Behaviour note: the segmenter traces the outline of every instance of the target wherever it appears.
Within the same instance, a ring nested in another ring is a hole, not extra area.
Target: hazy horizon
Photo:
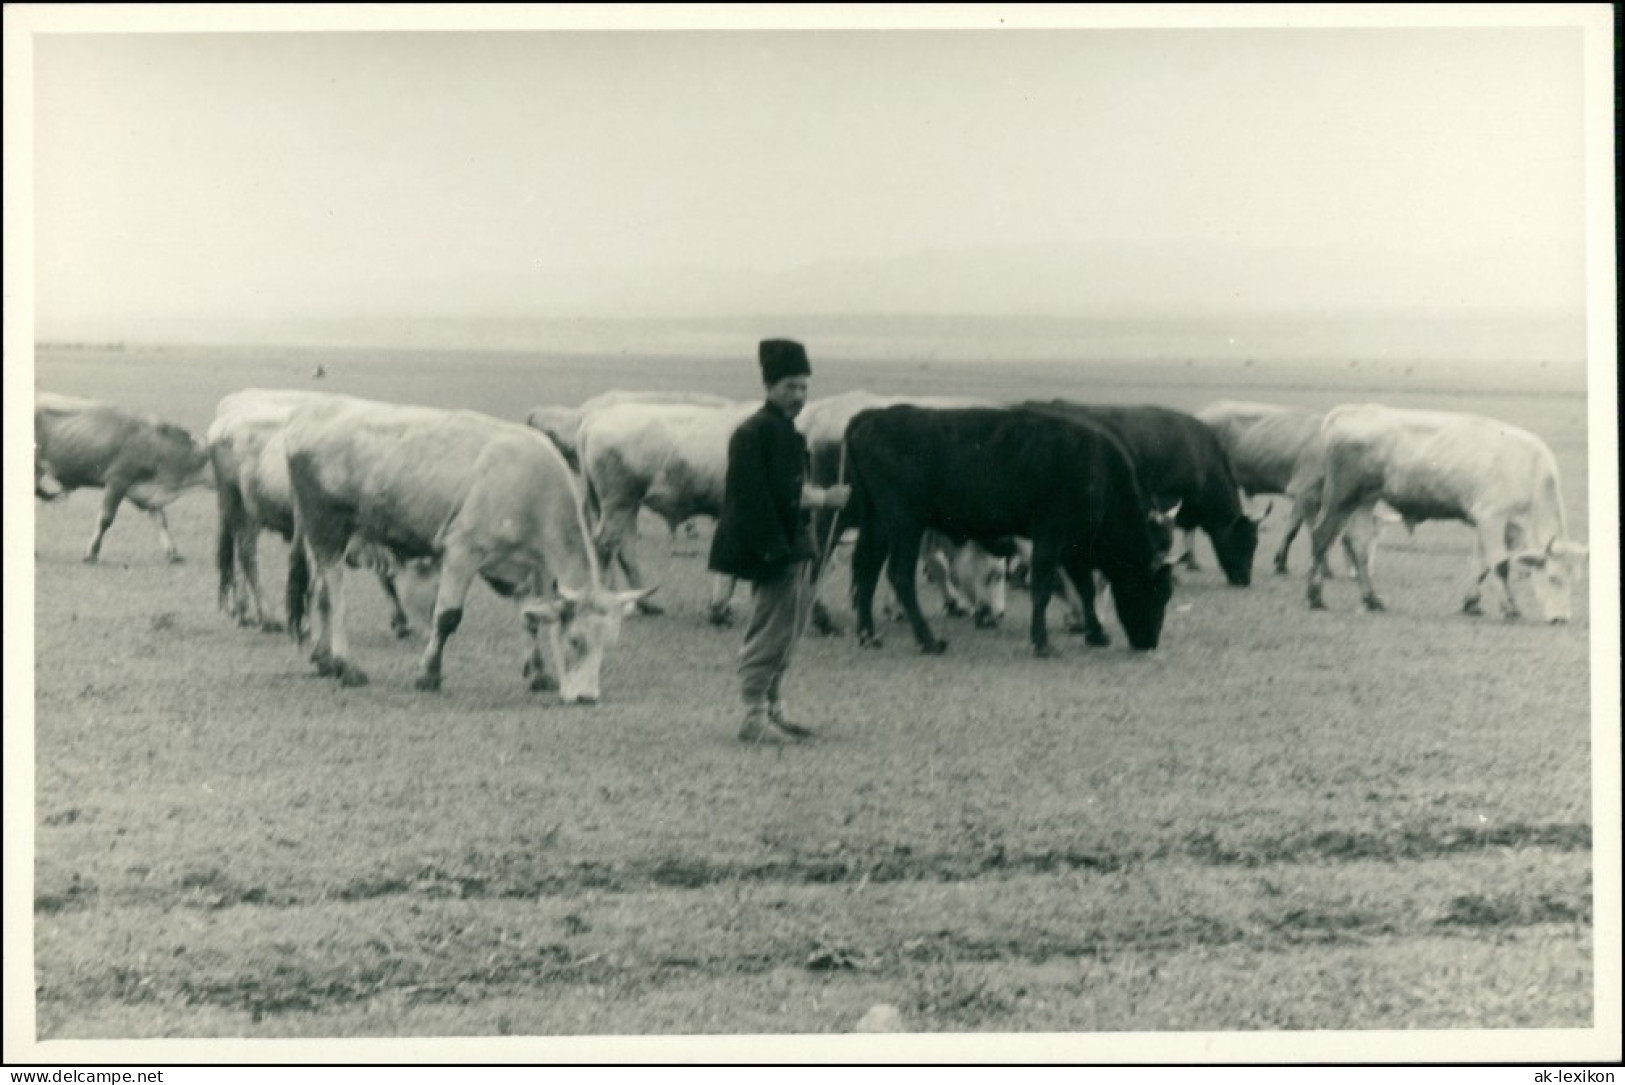
[[[887,313],[1074,318],[1098,313],[1248,320],[1405,309],[1434,320],[1482,312],[1578,318],[1586,306],[1583,29],[1571,27],[1445,27],[1432,29],[1323,29],[521,33],[53,34],[34,38],[36,315],[42,339],[77,326],[122,326],[130,336],[172,321],[226,321],[258,329],[312,320],[651,318]]]

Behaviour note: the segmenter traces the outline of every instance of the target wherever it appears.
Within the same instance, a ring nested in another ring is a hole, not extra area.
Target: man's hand
[[[845,507],[851,495],[851,486],[842,484],[829,487],[823,491],[823,506],[832,509],[841,509]]]

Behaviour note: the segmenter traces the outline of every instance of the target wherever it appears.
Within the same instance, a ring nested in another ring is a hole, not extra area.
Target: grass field
[[[356,582],[350,614],[356,658],[374,681],[357,690],[319,679],[286,639],[232,627],[214,609],[213,498],[200,492],[171,507],[172,530],[188,563],[165,565],[150,523],[127,507],[94,568],[80,563],[98,494],[36,507],[35,933],[39,1037],[511,1035],[842,1032],[875,1002],[897,1005],[911,1031],[1168,1031],[1590,1027],[1593,977],[1588,611],[1582,586],[1574,623],[1562,629],[1458,614],[1472,536],[1458,524],[1386,531],[1375,572],[1391,611],[1363,614],[1352,582],[1329,583],[1327,613],[1305,608],[1303,539],[1286,579],[1259,568],[1250,590],[1229,589],[1213,570],[1182,574],[1157,653],[1103,649],[1059,636],[1060,659],[1032,658],[1022,593],[996,631],[934,617],[948,655],[922,658],[898,626],[881,652],[859,652],[851,638],[805,640],[788,696],[820,741],[784,751],[740,747],[733,667],[740,634],[704,624],[704,540],[644,532],[664,617],[630,619],[604,670],[602,705],[575,709],[524,690],[520,628],[511,606],[479,587],[447,652],[443,693],[412,692],[416,648],[393,640],[379,593]],[[571,403],[608,388],[685,388],[754,397],[752,360],[199,348],[40,350],[38,387],[149,408],[202,431],[220,395],[245,387],[313,387],[520,418],[535,403]],[[817,357],[814,395],[854,388],[1198,406],[1224,396],[1317,406],[1368,400],[1488,413],[1539,433],[1558,455],[1572,535],[1587,534],[1584,382],[1554,370],[1218,363],[888,364]],[[286,548],[268,536],[261,561],[278,599]],[[1272,516],[1259,549],[1269,554],[1282,521]]]

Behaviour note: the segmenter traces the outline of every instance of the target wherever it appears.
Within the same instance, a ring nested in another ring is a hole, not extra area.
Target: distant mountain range
[[[736,351],[758,334],[815,334],[860,356],[875,350],[925,357],[1051,356],[1192,357],[1418,357],[1579,359],[1584,357],[1582,255],[1536,246],[1489,248],[1474,254],[1405,253],[1352,246],[1265,248],[1211,243],[991,246],[919,252],[888,259],[809,263],[770,273],[700,266],[584,269],[464,278],[403,267],[349,300],[341,289],[291,303],[253,323],[206,312],[182,319],[41,319],[37,339],[276,342],[340,345],[657,351],[676,355]]]

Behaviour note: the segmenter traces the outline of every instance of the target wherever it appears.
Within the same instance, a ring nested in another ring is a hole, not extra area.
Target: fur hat
[[[759,358],[764,384],[770,386],[785,378],[795,376],[811,376],[811,370],[805,349],[799,342],[786,339],[771,339],[762,341],[759,345]]]

